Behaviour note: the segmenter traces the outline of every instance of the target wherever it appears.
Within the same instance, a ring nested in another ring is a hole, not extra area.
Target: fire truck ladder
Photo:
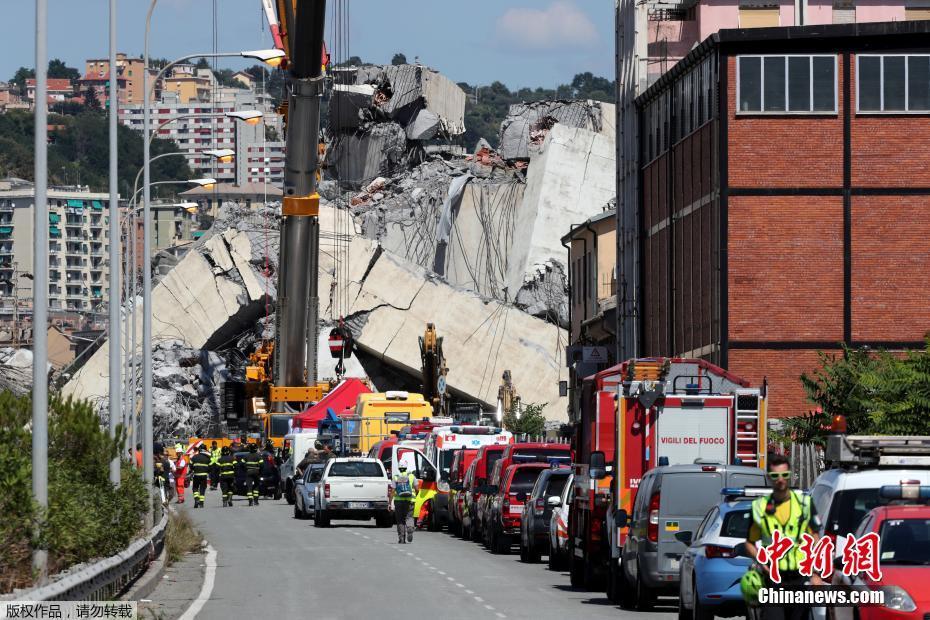
[[[760,424],[764,403],[758,390],[736,390],[736,446],[735,455],[743,465],[761,467],[764,447],[764,441],[760,441]]]

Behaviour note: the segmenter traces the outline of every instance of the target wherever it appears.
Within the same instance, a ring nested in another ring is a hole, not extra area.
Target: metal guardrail
[[[120,553],[94,563],[74,572],[70,573],[51,583],[31,590],[22,590],[0,597],[0,600],[59,601],[99,601],[114,600],[128,585],[145,571],[153,560],[159,556],[163,548],[168,517],[166,513],[161,520],[146,537],[135,541]]]

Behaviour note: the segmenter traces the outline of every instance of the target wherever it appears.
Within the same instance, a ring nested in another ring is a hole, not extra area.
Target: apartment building
[[[570,386],[577,396],[581,380],[615,363],[616,281],[615,275],[616,259],[616,209],[610,208],[581,224],[575,225],[560,241],[568,249],[569,309],[569,327],[566,363],[570,371]]]
[[[176,93],[163,92],[162,100],[154,104],[151,113],[152,128],[157,128],[157,137],[174,141],[181,151],[185,152],[188,165],[199,176],[214,178],[223,183],[241,184],[247,182],[248,147],[262,142],[264,128],[262,123],[252,125],[222,115],[238,110],[255,109],[267,111],[259,95],[250,91],[241,89],[230,96],[218,97],[215,102],[205,101],[183,102]],[[119,110],[119,118],[122,123],[141,132],[143,128],[143,105],[128,105]],[[236,152],[235,160],[228,163],[219,163],[203,152],[212,149],[230,149]]]
[[[142,104],[144,97],[143,87],[144,73],[144,63],[142,58],[132,58],[123,53],[117,53],[117,81],[119,101],[120,105],[131,104]],[[109,98],[110,65],[109,58],[85,60],[85,72],[79,82],[82,93],[91,88],[95,90],[97,97],[101,104],[105,104]]]
[[[283,186],[284,178],[284,163],[286,143],[282,141],[259,143],[248,145],[246,154],[247,182],[257,184],[269,183],[278,186]]]
[[[799,375],[819,368],[819,352],[840,353],[841,345],[889,350],[922,349],[930,317],[926,275],[930,269],[930,175],[923,152],[930,114],[930,21],[897,22],[728,30],[710,36],[638,98],[642,234],[640,274],[643,290],[640,339],[643,355],[676,355],[705,358],[759,385],[766,378],[772,395],[769,413],[775,417],[800,415],[809,408]]]
[[[646,284],[639,279],[642,272],[642,260],[639,253],[642,245],[641,217],[637,210],[640,171],[639,132],[635,99],[701,42],[722,29],[801,26],[877,22],[904,22],[930,19],[930,3],[909,0],[644,0],[615,0],[617,108],[617,195],[618,311],[617,315],[618,357],[624,359],[642,354],[641,328],[642,306]]]
[[[85,187],[61,189],[50,188],[48,192],[48,215],[49,246],[48,265],[50,311],[92,312],[100,311],[100,304],[105,303],[107,291],[109,239],[108,234],[108,194],[91,192]],[[34,268],[33,255],[33,230],[35,187],[29,182],[19,182],[7,189],[0,189],[0,300],[0,314],[8,315],[13,311],[12,302],[14,297],[33,297],[31,274]]]

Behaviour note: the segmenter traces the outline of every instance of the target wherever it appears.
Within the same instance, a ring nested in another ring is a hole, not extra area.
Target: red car
[[[873,589],[882,586],[887,587],[884,606],[837,607],[831,610],[834,620],[922,620],[930,616],[930,506],[925,503],[930,497],[930,487],[904,483],[899,486],[886,486],[881,488],[880,497],[898,502],[873,508],[863,519],[855,533],[857,539],[869,533],[877,533],[880,539],[878,557],[882,575],[879,581],[864,574],[848,577],[839,572],[834,573],[832,582],[845,585],[866,585]]]
[[[548,464],[535,462],[531,463],[510,465],[502,474],[500,486],[494,488],[495,493],[490,499],[490,512],[487,524],[488,545],[493,553],[509,553],[512,544],[519,540],[523,508],[540,474],[550,468]]]
[[[455,451],[449,474],[450,493],[448,510],[450,530],[456,534],[460,534],[462,527],[462,517],[465,499],[464,485],[467,472],[477,455],[478,449],[469,449],[463,448]]]

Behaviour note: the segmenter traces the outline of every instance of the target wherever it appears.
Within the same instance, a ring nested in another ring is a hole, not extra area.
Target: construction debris
[[[432,69],[419,65],[392,65],[383,67],[342,68],[335,71],[336,84],[330,102],[329,126],[330,140],[326,164],[332,177],[341,181],[344,186],[359,189],[378,176],[391,176],[404,170],[410,163],[421,160],[427,148],[438,146],[429,143],[437,139],[446,140],[464,133],[465,93],[453,82]]]
[[[16,349],[9,347],[2,347],[0,351],[0,391],[8,390],[17,395],[25,395],[31,391],[33,358],[32,352],[25,349]]]
[[[501,128],[499,151],[504,160],[530,159],[533,146],[540,147],[549,131],[557,123],[567,127],[584,129],[591,132],[604,134],[611,140],[615,139],[615,109],[613,105],[591,100],[558,100],[516,104],[511,106],[507,117],[503,122]]]

